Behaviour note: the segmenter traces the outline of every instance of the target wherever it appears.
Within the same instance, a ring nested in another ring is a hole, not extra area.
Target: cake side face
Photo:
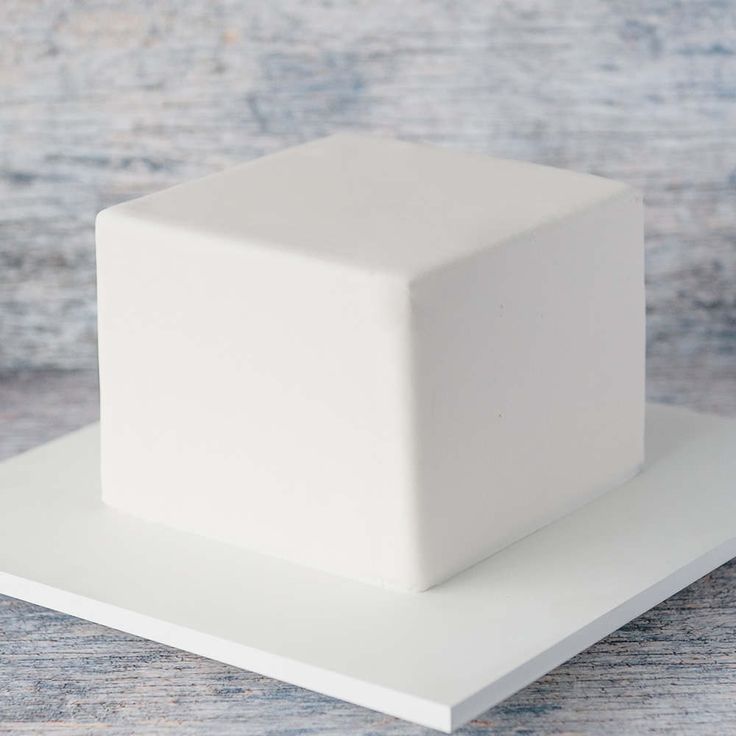
[[[644,324],[641,201],[623,185],[594,177],[396,142],[338,136],[105,210],[98,218],[97,233],[103,499],[129,513],[341,575],[406,591],[424,590],[565,513],[633,473],[641,462],[643,427]]]
[[[643,462],[645,385],[645,312],[642,202],[637,192],[630,189],[577,215],[453,265],[413,285],[413,386],[416,393],[415,429],[420,500],[421,558],[427,582],[444,579],[571,511],[637,474]]]
[[[418,578],[412,440],[410,433],[411,392],[408,383],[408,290],[403,282],[330,264],[287,257],[282,252],[244,247],[137,219],[125,208],[111,209],[98,218],[97,233],[101,415],[101,464],[103,500],[118,510],[330,572],[401,590],[415,589]]]

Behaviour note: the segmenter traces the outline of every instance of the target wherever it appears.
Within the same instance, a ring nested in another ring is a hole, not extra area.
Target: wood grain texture
[[[429,730],[279,682],[9,598],[0,596],[0,734],[186,734],[276,734],[285,736],[350,733],[365,736],[378,734],[415,735]],[[542,736],[687,733],[695,736],[732,733],[736,719],[736,561],[724,566],[610,636],[460,730],[460,734],[538,734]],[[97,414],[97,378],[95,372],[45,372],[7,376],[0,381],[0,457],[8,456],[94,419]],[[664,401],[674,397],[695,408],[714,408],[727,415],[736,415],[736,382],[710,371],[707,363],[675,366],[674,371],[657,368],[649,392]],[[700,372],[702,381],[683,382],[678,376]]]
[[[624,180],[644,190],[647,204],[650,356],[659,357],[709,355],[717,373],[736,375],[736,4],[729,0],[563,0],[478,3],[471,0],[237,2],[233,0],[90,0],[83,2],[44,0],[3,0],[0,11],[0,371],[33,368],[93,368],[95,359],[93,217],[101,207],[340,129],[366,131],[595,172]]]

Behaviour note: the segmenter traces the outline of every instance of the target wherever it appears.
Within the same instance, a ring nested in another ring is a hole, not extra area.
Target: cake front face
[[[424,590],[582,504],[634,474],[643,460],[644,310],[642,211],[639,195],[617,182],[523,163],[495,160],[393,141],[337,135],[106,210],[98,218],[97,233],[103,499],[113,507],[166,524],[352,578],[405,590]]]

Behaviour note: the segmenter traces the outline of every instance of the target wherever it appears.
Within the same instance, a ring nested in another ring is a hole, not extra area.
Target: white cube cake
[[[635,475],[643,459],[644,301],[642,204],[639,194],[621,183],[559,169],[368,137],[338,134],[105,210],[97,222],[103,500],[118,510],[343,576],[409,591],[423,591]]]

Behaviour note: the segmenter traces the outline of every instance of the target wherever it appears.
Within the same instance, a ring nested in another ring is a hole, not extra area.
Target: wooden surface
[[[573,168],[617,177],[644,190],[647,209],[650,355],[670,360],[706,354],[719,373],[736,372],[736,4],[730,0],[572,0],[492,2],[469,0],[392,0],[239,2],[235,0],[86,0],[2,0],[0,12],[0,372],[30,368],[94,368],[95,355],[93,217],[101,207],[337,130],[367,131]]]
[[[425,729],[284,684],[5,597],[0,597],[0,733],[103,734],[149,733],[154,734],[426,734]],[[736,721],[736,561],[726,565],[612,635],[460,730],[466,734],[582,734],[729,733]],[[94,419],[97,413],[97,384],[94,372],[65,373],[48,371],[10,376],[0,381],[0,456],[7,456]],[[666,400],[674,396],[693,407],[718,407],[723,414],[736,415],[736,383],[719,375],[686,384],[663,368],[650,381],[650,395]]]

